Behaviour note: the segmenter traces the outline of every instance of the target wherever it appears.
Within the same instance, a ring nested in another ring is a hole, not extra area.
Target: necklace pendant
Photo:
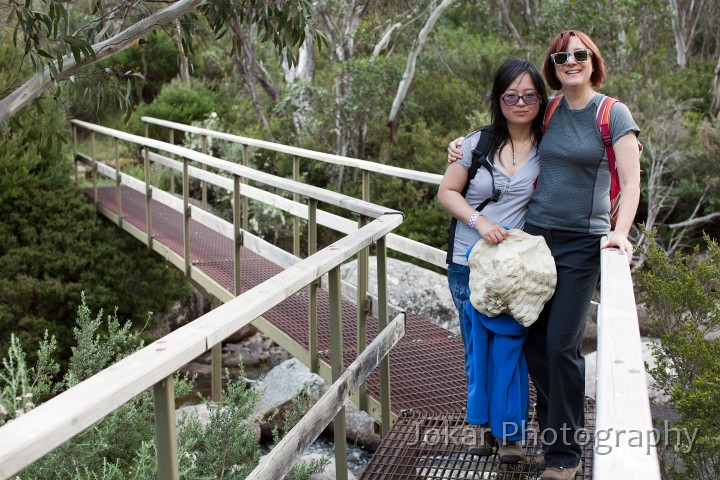
[[[517,157],[513,156],[512,161],[512,165],[515,166],[516,164],[516,158]]]

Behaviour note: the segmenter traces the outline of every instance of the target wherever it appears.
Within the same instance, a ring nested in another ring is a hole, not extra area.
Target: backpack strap
[[[470,168],[468,171],[468,179],[462,193],[463,197],[465,197],[471,181],[476,175],[479,168],[483,167],[489,172],[492,183],[492,195],[474,209],[479,212],[483,210],[490,201],[497,202],[499,199],[501,191],[495,187],[493,167],[488,158],[492,145],[492,127],[487,126],[480,129],[480,137],[477,144],[472,152],[472,159]]]
[[[619,204],[621,193],[621,189],[619,177],[617,170],[616,159],[612,143],[612,137],[610,129],[610,115],[612,106],[617,102],[617,99],[608,96],[604,96],[598,108],[596,118],[596,122],[602,137],[608,159],[611,183],[610,184],[610,213],[611,223],[614,229],[615,223],[619,209]]]
[[[465,198],[471,182],[476,175],[478,170],[483,164],[483,160],[486,160],[492,146],[492,134],[493,130],[491,126],[486,126],[478,129],[470,133],[480,132],[480,137],[475,147],[472,151],[472,158],[470,167],[468,170],[468,177],[465,185],[461,193]]]
[[[548,105],[545,112],[543,120],[543,134],[546,131],[550,118],[564,96],[561,94],[556,96],[549,100]]]
[[[472,158],[470,167],[468,170],[468,177],[465,185],[461,193],[465,198],[471,182],[480,167],[486,168],[491,175],[493,195],[481,203],[475,210],[479,212],[491,201],[498,202],[501,191],[495,187],[493,168],[488,159],[488,155],[493,145],[492,138],[493,131],[492,126],[483,126],[467,135],[480,131],[480,136],[478,142],[472,152]],[[455,233],[458,219],[452,218],[449,230],[448,239],[448,247],[446,259],[447,264],[452,263]]]

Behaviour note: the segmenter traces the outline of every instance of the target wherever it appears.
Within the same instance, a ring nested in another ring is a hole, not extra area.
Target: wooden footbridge
[[[80,121],[73,121],[77,161],[90,165],[93,185],[84,192],[96,204],[98,211],[184,272],[188,279],[217,302],[214,310],[0,428],[0,479],[8,478],[147,389],[154,389],[159,479],[178,479],[173,389],[174,372],[208,350],[213,353],[212,397],[220,395],[221,341],[251,322],[333,386],[248,478],[276,480],[282,477],[333,418],[338,479],[347,478],[344,404],[351,399],[375,418],[384,441],[363,473],[362,479],[401,479],[536,478],[533,453],[538,446],[537,426],[531,414],[526,461],[503,466],[494,458],[468,455],[464,428],[465,388],[461,340],[424,318],[387,303],[387,248],[393,249],[435,266],[444,267],[445,252],[391,233],[403,220],[403,213],[370,203],[370,173],[395,176],[407,180],[439,184],[440,176],[260,141],[145,117],[144,122],[169,128],[168,142],[140,137]],[[580,479],[660,478],[655,448],[633,445],[625,435],[600,453],[594,432],[652,430],[632,285],[626,258],[609,249],[602,253],[601,298],[598,315],[598,399],[586,399],[586,426],[589,433]],[[361,170],[363,199],[356,199],[300,183],[300,159],[325,162]],[[250,233],[250,201],[280,209],[293,215],[294,245],[290,254]],[[249,148],[269,149],[293,158],[293,180],[276,177],[248,167]],[[121,170],[119,152],[119,141],[143,148],[144,179],[136,179]],[[210,213],[207,204],[208,184],[232,192],[233,220],[229,222]],[[241,164],[211,157],[208,146],[212,140],[243,144]],[[203,152],[197,152],[173,144],[175,130],[203,136]],[[358,259],[358,278],[353,286],[340,280],[339,266],[355,255]],[[95,134],[113,138],[114,159],[98,159],[95,152]],[[330,228],[344,235],[340,240],[318,251],[318,226]],[[377,260],[377,295],[368,292],[368,272],[371,247]],[[192,205],[189,196],[191,178],[201,181],[201,205]],[[79,129],[89,133],[90,152],[77,151]],[[172,172],[167,192],[155,180],[161,168]],[[308,251],[301,252],[301,222],[306,222]],[[345,212],[345,216],[319,209],[323,204]],[[320,279],[327,274],[327,289],[321,288]]]

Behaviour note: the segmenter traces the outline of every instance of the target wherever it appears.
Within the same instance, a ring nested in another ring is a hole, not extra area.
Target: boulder
[[[329,458],[329,462],[323,472],[311,475],[310,480],[336,480],[336,465],[334,456],[328,456],[316,453],[309,453],[303,455],[296,464],[309,463],[314,460],[319,460],[326,457]],[[347,475],[348,480],[356,480],[356,477],[348,470]],[[266,460],[268,456],[264,454],[259,461],[259,465],[262,465]]]
[[[388,284],[388,294],[389,302],[405,310],[422,316],[428,319],[433,323],[448,330],[455,335],[459,335],[459,319],[448,287],[447,276],[397,259],[388,258],[387,262]],[[357,259],[341,265],[341,276],[343,280],[353,285],[357,284]],[[369,263],[369,284],[368,291],[373,295],[377,296],[377,262],[376,257],[371,257]]]
[[[210,422],[211,409],[218,406],[215,404],[201,403],[201,404],[185,406],[181,407],[175,411],[176,422],[176,426],[179,426],[182,420],[185,419],[196,418],[203,429],[207,428]],[[261,431],[259,425],[249,420],[246,422],[252,427],[255,432],[255,442],[259,444],[261,437]],[[182,435],[182,429],[179,429],[177,434]]]
[[[292,410],[292,398],[306,390],[311,399],[309,405],[313,405],[326,389],[325,381],[316,374],[310,372],[308,368],[298,360],[294,358],[282,363],[271,370],[267,374],[256,386],[257,390],[261,396],[253,411],[253,416],[259,423],[263,437],[271,438],[273,428],[281,429],[288,411]]]
[[[349,443],[356,445],[367,451],[373,452],[377,450],[381,441],[381,437],[375,433],[375,421],[373,417],[366,412],[361,410],[352,401],[348,401],[345,405],[346,438]],[[330,422],[329,429],[334,432],[334,422]]]
[[[175,302],[165,314],[155,316],[154,320],[157,325],[155,329],[150,332],[151,338],[160,338],[166,335],[180,327],[198,318],[211,310],[211,306],[210,301],[205,298],[199,290],[192,288],[192,292],[185,299]]]

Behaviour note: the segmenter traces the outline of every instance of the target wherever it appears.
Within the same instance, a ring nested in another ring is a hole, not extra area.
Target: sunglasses
[[[536,93],[527,93],[522,95],[518,95],[513,93],[509,93],[501,96],[502,101],[508,106],[513,106],[517,104],[521,98],[526,105],[533,105],[537,103],[539,99],[539,95]]]
[[[550,56],[552,60],[555,65],[562,65],[566,64],[569,60],[571,56],[574,57],[575,61],[579,63],[583,63],[588,61],[591,54],[593,50],[587,49],[578,49],[572,52],[559,52],[551,54]]]

